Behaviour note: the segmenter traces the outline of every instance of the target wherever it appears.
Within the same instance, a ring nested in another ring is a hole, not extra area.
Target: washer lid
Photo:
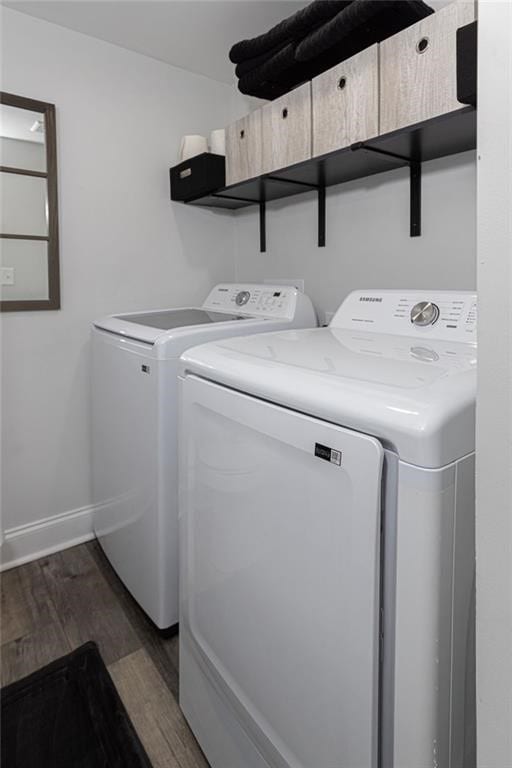
[[[182,372],[196,374],[239,390],[377,437],[396,449],[402,460],[421,466],[432,468],[442,466],[474,450],[474,414],[476,387],[476,345],[464,343],[384,334],[330,327],[307,330],[277,332],[226,340],[189,349],[182,357]]]
[[[241,316],[237,315],[218,312],[209,312],[201,309],[189,308],[185,309],[165,310],[144,312],[139,314],[117,315],[116,319],[123,320],[133,323],[162,330],[171,330],[179,327],[200,325],[209,323],[243,319]]]
[[[108,316],[94,323],[95,327],[123,336],[153,344],[163,336],[168,336],[169,332],[217,323],[244,320],[249,318],[228,312],[210,311],[199,308],[175,308]]]

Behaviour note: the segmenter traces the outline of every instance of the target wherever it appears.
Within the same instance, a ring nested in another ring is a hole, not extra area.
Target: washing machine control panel
[[[213,289],[203,305],[203,309],[214,311],[223,311],[250,317],[294,319],[298,290],[292,286],[271,285],[263,284],[219,284]]]
[[[477,305],[476,294],[470,292],[369,290],[370,291],[356,291],[350,294],[341,305],[331,321],[331,327],[363,330],[392,335],[417,336],[424,338],[476,343],[477,315]]]

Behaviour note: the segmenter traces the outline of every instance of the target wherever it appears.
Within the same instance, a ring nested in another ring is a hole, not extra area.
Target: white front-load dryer
[[[213,768],[475,768],[473,605],[474,549],[474,419],[476,380],[476,298],[467,292],[357,291],[345,300],[328,328],[286,331],[221,341],[190,349],[183,355],[180,382],[182,403],[180,537],[181,575],[180,656],[180,705]]]
[[[202,306],[158,310],[110,316],[95,322],[92,331],[92,469],[95,534],[111,563],[129,591],[159,628],[168,628],[178,622],[178,519],[177,460],[178,403],[177,378],[179,357],[187,347],[211,340],[278,329],[316,326],[315,314],[309,297],[290,286],[243,284],[218,284],[210,293]]]

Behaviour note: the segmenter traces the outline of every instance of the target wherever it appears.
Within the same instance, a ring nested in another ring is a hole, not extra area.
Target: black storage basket
[[[186,202],[211,193],[225,186],[225,156],[209,153],[203,153],[189,159],[170,169],[171,200]]]

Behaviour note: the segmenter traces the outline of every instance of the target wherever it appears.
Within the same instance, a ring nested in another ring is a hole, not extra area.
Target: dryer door
[[[302,768],[372,768],[377,765],[380,508],[383,449],[377,440],[285,409],[188,375],[182,383],[182,574],[182,621],[204,669],[229,700],[236,715],[269,765]]]

